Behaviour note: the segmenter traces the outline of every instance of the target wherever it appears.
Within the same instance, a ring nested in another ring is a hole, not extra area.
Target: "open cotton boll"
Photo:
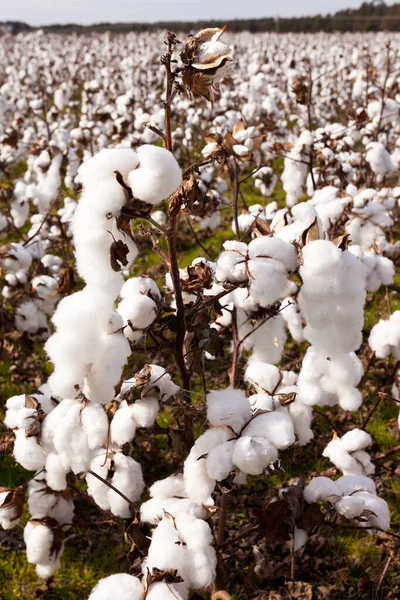
[[[166,199],[176,191],[182,181],[182,172],[176,160],[170,151],[156,146],[148,145],[144,145],[139,147],[137,151],[139,159],[140,165],[137,169],[131,171],[128,176],[128,183],[132,190],[133,196],[146,203],[151,204],[157,204]]]
[[[148,589],[146,596],[146,600],[187,600],[188,596],[188,592],[184,593],[182,588],[182,584],[179,584],[179,592],[177,588],[177,584],[169,584],[162,582],[157,582],[151,584]],[[97,598],[93,598],[92,600],[97,600]]]
[[[166,512],[175,516],[176,516],[181,512],[189,512],[192,506],[194,506],[188,498],[166,498],[162,499],[158,498],[151,498],[151,499],[143,503],[140,508],[141,522],[144,522],[156,525],[164,518]]]
[[[227,478],[234,466],[233,464],[232,455],[237,440],[232,440],[217,446],[210,451],[206,459],[206,466],[208,475],[213,479],[220,481]]]
[[[45,453],[43,449],[39,444],[37,436],[26,437],[25,431],[21,429],[15,430],[15,438],[13,451],[13,455],[17,463],[18,463],[24,468],[29,471],[36,471],[42,469],[45,463]]]
[[[51,453],[46,456],[45,468],[46,470],[46,480],[50,488],[56,491],[61,491],[67,489],[67,481],[66,479],[67,471],[65,468],[65,462],[60,454]]]
[[[258,392],[265,392],[272,396],[280,381],[281,377],[279,369],[274,365],[250,359],[244,375],[244,380],[254,386]]]
[[[233,433],[228,427],[214,427],[208,430],[197,439],[188,456],[184,464],[184,475],[185,489],[189,498],[196,503],[206,503],[214,489],[216,481],[207,474],[207,464],[205,458],[199,458],[208,453],[215,447],[235,437]]]
[[[294,428],[290,417],[284,412],[279,410],[267,413],[256,415],[245,428],[242,435],[253,437],[261,437],[265,438],[280,450],[284,450],[295,442]]]
[[[139,294],[144,294],[149,291],[155,299],[161,299],[161,294],[155,281],[151,278],[141,276],[143,277],[133,277],[128,279],[124,284],[121,290],[120,295],[122,299],[133,297]]]
[[[79,178],[84,187],[91,185],[94,182],[99,183],[110,178],[115,179],[115,170],[118,170],[125,179],[128,176],[129,172],[136,168],[139,162],[139,155],[130,148],[118,148],[116,149],[104,149],[99,152],[80,166],[78,172]],[[119,185],[116,181],[117,190]]]
[[[158,398],[154,396],[147,396],[147,397],[136,400],[132,407],[132,415],[139,427],[152,427],[154,424],[159,411],[159,405]]]
[[[216,552],[213,546],[214,540],[210,527],[204,520],[198,519],[191,514],[182,512],[176,518],[176,526],[182,540],[186,545],[187,554],[186,565],[187,580],[191,588],[196,589],[204,589],[209,587],[213,582],[215,578],[217,561]]]
[[[340,499],[335,505],[335,509],[337,513],[344,517],[348,519],[353,519],[361,515],[365,505],[364,499],[353,495],[351,496],[345,496]]]
[[[341,470],[344,475],[361,475],[368,474],[369,468],[365,469],[363,463],[357,459],[346,450],[341,440],[339,439],[334,439],[327,445],[322,454],[324,456],[330,459],[333,464]]]
[[[250,406],[249,401],[243,391],[234,389],[230,387],[223,390],[212,391],[207,394],[207,418],[211,424],[216,426],[221,425],[231,426],[234,431],[238,433],[250,417]]]
[[[389,320],[381,320],[372,328],[368,342],[371,348],[376,354],[378,358],[385,358],[391,354],[395,356],[396,360],[400,360],[400,311],[396,311],[391,315]]]
[[[87,437],[87,441],[88,447],[93,450],[101,446],[107,442],[108,428],[108,418],[103,406],[89,402],[84,405],[82,412],[81,413],[81,419],[83,430]]]
[[[247,267],[249,275],[250,286],[249,290],[251,295],[261,307],[266,307],[272,304],[276,301],[284,294],[286,289],[287,274],[284,264],[276,260],[267,258],[257,258],[247,261]]]
[[[223,282],[226,281],[233,283],[240,283],[246,281],[248,278],[246,264],[246,257],[236,251],[225,250],[221,253],[217,260],[215,276],[217,281]]]
[[[153,498],[157,498],[161,499],[175,497],[173,496],[182,497],[186,496],[184,482],[182,473],[177,475],[173,475],[162,480],[156,482],[151,486],[149,490],[150,494]]]
[[[259,475],[266,470],[269,465],[277,460],[278,456],[278,452],[276,447],[263,437],[250,437],[244,434],[235,444],[232,459],[235,466],[245,473],[252,475]]]
[[[52,518],[62,525],[67,524],[71,524],[74,516],[74,505],[68,494],[59,494],[50,492],[47,480],[41,474],[30,481],[28,485],[28,508],[32,518],[40,519],[47,516]]]
[[[311,428],[311,424],[313,412],[311,407],[304,404],[296,397],[295,401],[290,404],[288,408],[290,417],[293,423],[295,433],[297,438],[298,444],[302,446],[307,444],[314,438],[314,434]]]
[[[110,437],[111,441],[117,443],[118,445],[122,445],[133,440],[138,425],[132,413],[133,406],[128,406],[127,401],[123,401],[114,415],[110,425]]]
[[[314,477],[310,482],[304,489],[304,499],[309,503],[314,503],[318,501],[326,502],[329,496],[340,496],[341,494],[339,489],[335,481],[333,481],[327,477],[322,476],[318,477]]]
[[[263,236],[252,240],[249,244],[248,249],[249,259],[262,258],[270,258],[278,261],[282,263],[288,272],[291,272],[295,270],[297,266],[297,253],[294,245],[275,237],[269,237]]]
[[[345,433],[341,438],[341,442],[344,448],[349,452],[355,452],[359,450],[363,449],[372,444],[372,439],[370,434],[357,428],[352,430]]]
[[[260,393],[251,395],[248,399],[251,407],[252,415],[259,410],[266,410],[270,411],[274,410],[275,406],[273,399],[273,397],[266,393]]]
[[[124,333],[128,339],[136,340],[137,330],[143,331],[152,324],[157,317],[158,313],[158,308],[156,302],[149,297],[140,293],[132,297],[122,299],[118,305],[117,312],[123,317],[124,323]]]
[[[386,501],[381,498],[366,491],[353,493],[352,498],[360,498],[364,500],[364,510],[369,511],[366,521],[360,522],[359,525],[366,528],[372,527],[376,527],[385,531],[389,529],[390,525],[390,512]]]
[[[145,592],[143,585],[137,577],[123,573],[119,573],[99,580],[99,581],[93,589],[89,597],[89,600],[110,600],[111,597],[117,600],[143,600]]]
[[[343,476],[335,481],[335,483],[341,495],[351,495],[357,491],[366,491],[372,494],[376,494],[376,487],[374,482],[371,478],[364,476]]]
[[[162,570],[171,569],[177,570],[177,574],[180,575],[187,585],[188,576],[186,571],[187,555],[187,550],[179,534],[179,530],[175,528],[174,521],[169,518],[163,518],[153,531],[151,543],[149,549],[146,563],[142,565],[143,569],[148,569],[151,573],[153,568]]]

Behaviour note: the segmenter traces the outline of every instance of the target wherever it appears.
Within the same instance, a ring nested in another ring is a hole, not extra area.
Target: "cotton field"
[[[399,502],[400,311],[398,266],[400,262],[400,34],[231,34],[223,27],[192,32],[65,35],[39,32],[0,36],[0,212],[2,403],[0,518],[1,557],[10,567],[5,598],[74,598],[138,600],[261,598],[399,598]]]

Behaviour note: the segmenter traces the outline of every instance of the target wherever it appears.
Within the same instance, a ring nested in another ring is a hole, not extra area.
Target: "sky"
[[[33,25],[39,25],[72,23],[89,24],[103,22],[146,22],[180,20],[218,19],[222,21],[237,18],[277,17],[285,17],[332,13],[343,8],[358,8],[363,0],[300,0],[281,0],[277,1],[257,0],[10,0],[0,0],[0,20],[14,20],[23,21]],[[388,1],[387,5],[395,2]]]

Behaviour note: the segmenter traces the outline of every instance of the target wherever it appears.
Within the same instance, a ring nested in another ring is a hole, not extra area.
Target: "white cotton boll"
[[[154,424],[159,411],[159,403],[157,397],[147,396],[147,397],[136,400],[134,404],[131,407],[132,415],[136,422],[139,427],[152,427]]]
[[[51,452],[55,450],[53,441],[55,432],[57,428],[61,423],[71,408],[76,405],[76,400],[68,399],[64,399],[48,414],[42,423],[41,434],[41,443],[47,452]]]
[[[139,161],[138,154],[129,148],[118,148],[116,149],[104,149],[88,160],[83,163],[79,168],[78,172],[80,180],[85,187],[90,185],[94,182],[99,183],[110,178],[115,179],[115,170],[118,170],[122,175],[124,179],[128,176],[129,172],[136,168]],[[116,182],[117,190],[119,184]]]
[[[227,250],[222,252],[218,258],[216,266],[216,270],[215,274],[216,280],[221,282],[228,281],[232,283],[241,283],[247,280],[248,277],[246,267],[246,257],[236,251]]]
[[[227,478],[234,466],[233,464],[232,455],[237,440],[233,440],[217,446],[210,451],[206,459],[206,466],[209,477],[217,481],[221,481]]]
[[[13,490],[5,488],[1,488],[6,491],[0,491],[0,526],[4,529],[10,529],[15,526],[19,522],[20,518],[20,511],[18,507],[17,503],[10,503],[9,494],[13,492]],[[9,502],[9,505],[3,506]]]
[[[148,277],[132,277],[127,280],[124,284],[121,290],[120,295],[122,299],[133,297],[139,294],[143,294],[150,291],[152,296],[157,299],[161,299],[161,294],[159,290],[157,285],[154,280]]]
[[[248,247],[249,258],[252,259],[259,257],[266,258],[271,258],[280,262],[284,265],[287,271],[291,272],[295,270],[297,266],[297,252],[294,245],[290,244],[279,238],[262,236],[251,241]]]
[[[371,511],[365,522],[358,523],[363,527],[369,528],[370,527],[376,527],[385,531],[389,529],[390,525],[390,512],[386,501],[366,491],[354,493],[352,497],[357,499],[360,498],[365,501],[364,510]]]
[[[66,490],[67,486],[67,482],[66,477],[67,472],[64,467],[64,463],[62,458],[59,454],[51,453],[46,456],[45,468],[46,470],[46,480],[50,488],[56,491]]]
[[[244,435],[236,442],[232,457],[233,463],[242,471],[251,475],[260,475],[269,465],[277,460],[278,456],[278,452],[276,447],[263,437],[251,437]]]
[[[151,498],[151,499],[143,503],[140,508],[141,522],[144,522],[156,525],[164,518],[166,512],[175,516],[176,516],[181,512],[189,512],[192,506],[194,506],[188,498],[166,498],[162,499],[158,498]]]
[[[135,330],[144,330],[152,324],[157,317],[158,313],[157,304],[149,297],[142,294],[138,294],[133,298],[131,297],[121,300],[116,310],[123,318],[125,327],[124,330],[124,334],[129,339],[135,340],[138,332]]]
[[[248,399],[250,403],[252,414],[259,410],[264,410],[271,411],[275,408],[274,404],[273,397],[268,394],[264,393],[255,394],[251,395]]]
[[[107,415],[102,405],[87,402],[84,406],[81,412],[81,419],[83,430],[87,437],[87,443],[89,448],[93,450],[106,444],[109,424]]]
[[[277,260],[265,258],[256,258],[248,261],[247,265],[250,283],[250,294],[258,303],[261,307],[266,307],[272,304],[280,298],[285,292],[286,287],[287,273],[283,264]]]
[[[182,541],[172,519],[167,518],[163,518],[158,525],[153,531],[152,537],[152,541],[149,548],[146,564],[141,565],[152,571],[153,567],[161,570],[170,569],[176,569],[178,573],[186,583],[187,576],[186,572],[187,552],[185,545],[181,543]]]
[[[356,460],[362,465],[364,474],[366,475],[370,475],[374,473],[375,471],[375,466],[372,464],[371,459],[368,453],[362,450],[357,451],[352,453],[352,457]]]
[[[361,498],[354,496],[345,496],[335,504],[335,508],[336,512],[345,518],[350,519],[360,516],[363,510],[365,505],[365,501]]]
[[[180,513],[176,519],[176,525],[181,539],[185,542],[187,551],[186,564],[187,581],[192,589],[201,589],[208,588],[213,582],[215,578],[217,561],[216,552],[213,546],[214,539],[209,525],[203,520],[199,519],[188,513]]]
[[[55,519],[60,524],[71,524],[74,516],[74,506],[72,501],[69,497],[62,494],[53,494],[49,491],[46,473],[46,480],[35,478],[29,482],[28,487],[29,494],[28,499],[28,508],[32,518],[40,519],[47,516]]]
[[[250,360],[245,372],[244,380],[249,383],[250,383],[256,387],[258,391],[265,392],[272,395],[279,383],[281,378],[279,369],[274,365],[262,362],[258,362]]]
[[[157,204],[166,199],[176,191],[182,181],[182,172],[177,162],[172,153],[165,149],[149,145],[144,145],[139,147],[137,151],[139,159],[140,165],[137,169],[130,171],[128,178],[128,182],[132,190],[133,196],[146,203],[153,204]]]
[[[16,437],[14,443],[13,455],[17,463],[18,463],[28,471],[36,471],[42,469],[45,463],[45,452],[39,444],[36,436],[26,437],[24,430],[16,430],[15,435]]]
[[[117,443],[118,445],[122,445],[133,440],[135,436],[136,429],[138,425],[132,413],[133,406],[128,406],[125,401],[120,404],[118,409],[115,413],[111,422],[110,429],[110,437],[111,441]]]
[[[368,342],[371,348],[376,354],[378,358],[385,358],[391,354],[395,356],[396,360],[400,360],[400,311],[396,311],[391,315],[389,320],[381,320],[372,328]]]
[[[10,429],[13,429],[19,427],[20,417],[20,412],[25,406],[25,402],[26,398],[25,393],[21,395],[15,396],[9,398],[6,403],[6,412],[5,417],[3,421],[5,426]]]
[[[304,499],[309,503],[314,503],[320,500],[324,502],[331,496],[341,496],[340,490],[336,484],[336,482],[326,477],[321,476],[319,477],[314,477],[310,482],[304,489]]]
[[[324,456],[330,459],[332,463],[342,471],[344,475],[363,475],[363,465],[360,463],[348,453],[339,439],[334,439],[327,445],[322,454]]]
[[[372,439],[370,434],[357,428],[352,430],[345,433],[341,438],[341,442],[344,448],[349,452],[354,452],[358,450],[363,449],[372,444]]]
[[[108,496],[109,488],[96,477],[88,472],[85,477],[88,488],[88,494],[92,496],[98,506],[104,510],[110,510],[110,504]],[[108,474],[108,467],[105,453],[100,453],[90,462],[90,471],[91,471],[97,474],[103,479],[107,480]]]
[[[156,482],[151,486],[149,490],[150,494],[153,498],[157,498],[161,499],[170,498],[175,496],[179,497],[185,497],[185,487],[182,473],[177,475],[173,475],[162,480]]]
[[[143,600],[145,592],[143,585],[137,577],[123,573],[119,573],[99,580],[99,581],[93,589],[89,597],[89,600],[108,600],[112,597],[118,600]]]
[[[54,536],[49,527],[30,521],[29,520],[24,529],[24,539],[26,546],[28,562],[32,564],[45,564],[49,563],[51,554],[51,547],[53,542]]]
[[[114,457],[115,471],[112,479],[112,483],[114,487],[126,495],[132,502],[136,502],[140,497],[144,488],[144,484],[141,466],[133,459],[118,452]],[[108,495],[111,512],[115,515],[124,518],[129,518],[131,515],[131,509],[127,502],[117,493],[110,489]]]
[[[282,307],[285,307],[280,314],[285,322],[293,339],[297,342],[301,342],[304,341],[304,336],[302,320],[301,316],[298,310],[297,303],[291,297],[287,297],[282,300]]]
[[[310,442],[314,438],[314,434],[311,428],[311,424],[313,412],[311,407],[306,405],[297,398],[288,407],[290,417],[293,423],[294,429],[299,445],[303,446]]]
[[[23,301],[16,309],[15,314],[15,323],[16,327],[19,331],[33,334],[37,333],[41,329],[48,330],[47,322],[44,313],[41,312],[32,300]]]
[[[51,562],[44,564],[36,564],[36,572],[38,577],[46,580],[50,577],[60,568],[61,564],[60,557],[57,558],[57,559]]]
[[[212,391],[207,394],[207,418],[212,425],[224,425],[232,427],[233,430],[238,433],[250,417],[250,406],[249,401],[243,391],[230,388],[224,390]]]
[[[243,431],[243,435],[253,437],[264,437],[280,450],[284,450],[295,442],[294,428],[290,418],[284,411],[272,411],[274,412],[257,415],[253,418]]]
[[[355,492],[360,491],[366,491],[372,494],[376,494],[376,486],[374,482],[371,478],[364,476],[343,476],[335,481],[335,483],[341,495],[351,495]]]
[[[184,464],[184,476],[185,488],[188,496],[193,502],[200,503],[207,503],[208,500],[215,487],[215,480],[208,475],[206,462],[205,458],[199,458],[202,456],[209,453],[213,448],[235,437],[230,429],[223,427],[215,427],[208,430],[197,439],[188,456]]]
[[[183,593],[181,588],[182,584],[180,584],[180,593],[178,590],[176,585],[168,584],[163,582],[157,582],[151,584],[148,589],[146,596],[146,600],[187,600],[188,596],[188,593]],[[97,598],[93,598],[92,600],[97,600]]]

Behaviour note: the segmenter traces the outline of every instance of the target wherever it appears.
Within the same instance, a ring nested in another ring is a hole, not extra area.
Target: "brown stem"
[[[233,387],[235,386],[236,377],[237,373],[237,367],[239,355],[239,351],[240,343],[238,337],[237,316],[236,307],[234,307],[232,311],[232,324],[231,328],[232,330],[232,339],[233,345],[232,360],[231,367],[229,375],[230,386]]]
[[[240,241],[240,233],[238,219],[238,202],[240,185],[239,178],[239,172],[237,163],[235,158],[233,156],[231,162],[232,168],[230,172],[232,186],[231,195],[233,209],[235,229],[236,240]]]

